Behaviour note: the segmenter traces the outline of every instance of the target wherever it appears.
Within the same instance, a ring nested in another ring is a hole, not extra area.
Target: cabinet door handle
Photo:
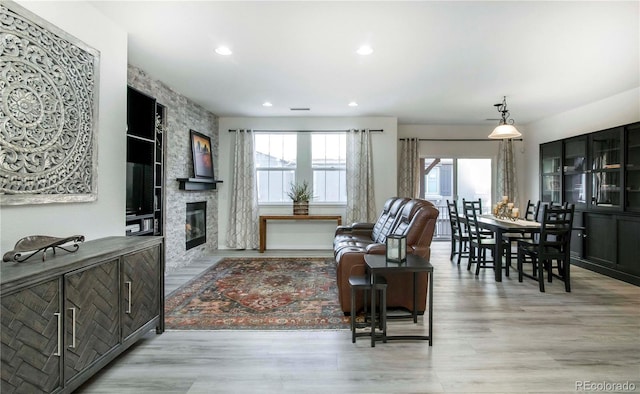
[[[132,296],[132,282],[130,281],[126,281],[125,284],[127,285],[128,291],[128,303],[127,310],[124,312],[127,314],[131,314],[132,302],[131,300]]]
[[[68,348],[76,348],[76,308],[68,308],[72,313],[72,344],[68,346],[70,347]]]
[[[57,312],[53,314],[57,317],[57,325],[58,329],[57,336],[58,336],[57,341],[57,349],[54,355],[60,357],[61,355],[62,339],[62,322],[61,313]]]

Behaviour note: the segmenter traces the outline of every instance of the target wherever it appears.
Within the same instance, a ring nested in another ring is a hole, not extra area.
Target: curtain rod
[[[256,129],[251,131],[258,132],[301,132],[305,133],[310,132],[320,133],[333,132],[347,132],[351,131],[351,129],[345,130],[280,130],[282,129],[274,130],[258,130]],[[370,132],[383,132],[383,129],[376,129],[378,130],[371,129]],[[232,132],[236,132],[239,130],[235,129],[230,129],[227,131]]]
[[[489,141],[491,142],[496,141],[500,141],[500,139],[488,139],[490,138],[482,139],[449,139],[429,138],[418,138],[418,141],[451,141],[470,142],[468,141],[477,142],[484,142]],[[523,139],[521,138],[515,138],[510,140],[514,141],[523,141]],[[401,138],[398,140],[402,141],[412,139],[410,138]]]

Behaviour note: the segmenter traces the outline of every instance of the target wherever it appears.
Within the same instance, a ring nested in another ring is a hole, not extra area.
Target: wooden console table
[[[310,220],[337,221],[337,225],[340,226],[342,223],[342,216],[338,215],[260,215],[259,218],[259,235],[260,241],[259,248],[259,252],[263,253],[266,248],[267,234],[267,220],[279,220],[283,221],[300,220]]]

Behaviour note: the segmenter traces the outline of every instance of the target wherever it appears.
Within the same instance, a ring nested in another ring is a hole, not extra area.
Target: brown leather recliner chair
[[[336,230],[334,241],[334,252],[337,264],[337,278],[339,301],[344,314],[350,314],[350,298],[349,275],[365,275],[365,269],[364,254],[385,254],[385,245],[387,234],[405,235],[407,239],[407,252],[415,254],[429,260],[430,256],[430,246],[439,212],[431,202],[425,200],[394,197],[387,200],[376,223],[355,223],[350,226],[339,226]],[[413,310],[413,273],[399,273],[391,275],[385,275],[388,283],[387,292],[387,306],[404,308],[409,310]],[[418,312],[423,314],[426,307],[426,292],[419,291],[416,302]],[[417,286],[426,290],[427,282],[427,273],[419,273],[417,279]],[[363,303],[362,299],[358,299],[356,305],[358,309],[362,307]]]

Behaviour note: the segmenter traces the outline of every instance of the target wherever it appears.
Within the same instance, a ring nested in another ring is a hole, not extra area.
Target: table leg
[[[502,282],[502,240],[503,236],[502,231],[499,230],[494,233],[496,233],[496,240],[495,244],[494,255],[495,277],[496,282]]]
[[[266,219],[262,218],[260,218],[259,223],[259,252],[262,253],[265,251],[266,247]]]
[[[371,312],[370,310],[371,318],[371,347],[375,347],[376,335],[376,297],[377,293],[375,287],[376,282],[375,281],[375,275],[371,272],[371,279],[372,287],[370,292],[371,294]]]
[[[418,290],[417,285],[417,274],[415,271],[413,274],[413,322],[417,324],[417,294]]]
[[[429,325],[428,330],[429,334],[429,346],[432,346],[433,334],[432,328],[433,316],[433,286],[434,288],[433,280],[433,271],[428,274],[428,285],[429,291],[428,295],[429,299],[428,304],[428,311]]]

